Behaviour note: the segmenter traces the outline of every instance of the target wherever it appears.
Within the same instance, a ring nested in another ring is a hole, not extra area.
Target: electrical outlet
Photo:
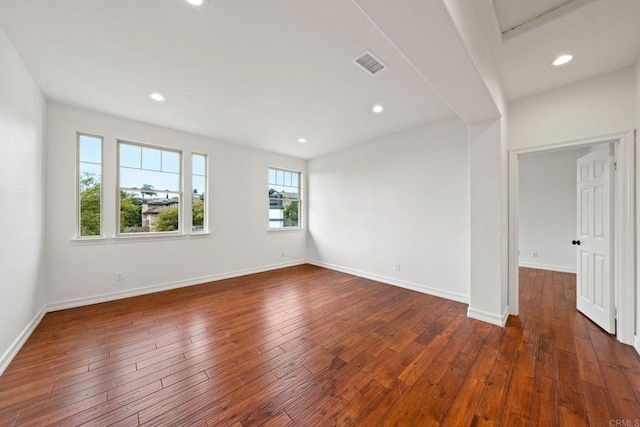
[[[286,257],[286,252],[285,251],[281,251],[281,257],[284,257],[282,258]]]
[[[400,265],[399,263],[395,263],[394,266],[394,270],[396,271],[400,271]]]
[[[531,255],[532,255],[533,258],[537,258],[538,257],[538,253],[537,251],[533,251]]]
[[[115,280],[118,281],[123,281],[124,279],[124,273],[122,272],[117,272],[115,273],[116,277]]]

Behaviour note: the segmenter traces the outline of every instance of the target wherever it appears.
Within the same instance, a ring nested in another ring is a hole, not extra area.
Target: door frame
[[[616,334],[618,341],[633,346],[635,329],[635,186],[635,139],[634,130],[601,136],[555,143],[532,148],[515,149],[508,152],[509,182],[508,208],[509,212],[508,242],[509,292],[509,313],[517,316],[519,312],[519,235],[519,157],[523,154],[589,146],[611,142],[614,146],[614,158],[617,168],[614,178],[615,185],[613,198],[614,244],[613,256],[615,305],[617,312]]]

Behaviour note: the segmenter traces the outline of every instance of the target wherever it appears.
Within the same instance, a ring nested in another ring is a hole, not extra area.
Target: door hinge
[[[611,165],[611,168],[612,172],[618,171],[617,170],[617,161],[613,161]]]

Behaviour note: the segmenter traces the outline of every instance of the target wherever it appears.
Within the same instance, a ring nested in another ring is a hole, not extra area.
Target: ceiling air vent
[[[370,52],[368,51],[353,61],[357,64],[365,71],[370,75],[373,76],[379,73],[388,67],[383,63]]]

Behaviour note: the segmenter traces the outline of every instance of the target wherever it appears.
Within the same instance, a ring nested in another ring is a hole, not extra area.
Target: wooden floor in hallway
[[[207,426],[442,425],[518,425],[607,426],[640,420],[640,360],[635,351],[599,329],[575,310],[575,275],[521,268],[520,317],[511,317],[504,329],[466,317],[466,305],[309,265],[301,266],[47,314],[0,379],[0,426],[27,425]]]

